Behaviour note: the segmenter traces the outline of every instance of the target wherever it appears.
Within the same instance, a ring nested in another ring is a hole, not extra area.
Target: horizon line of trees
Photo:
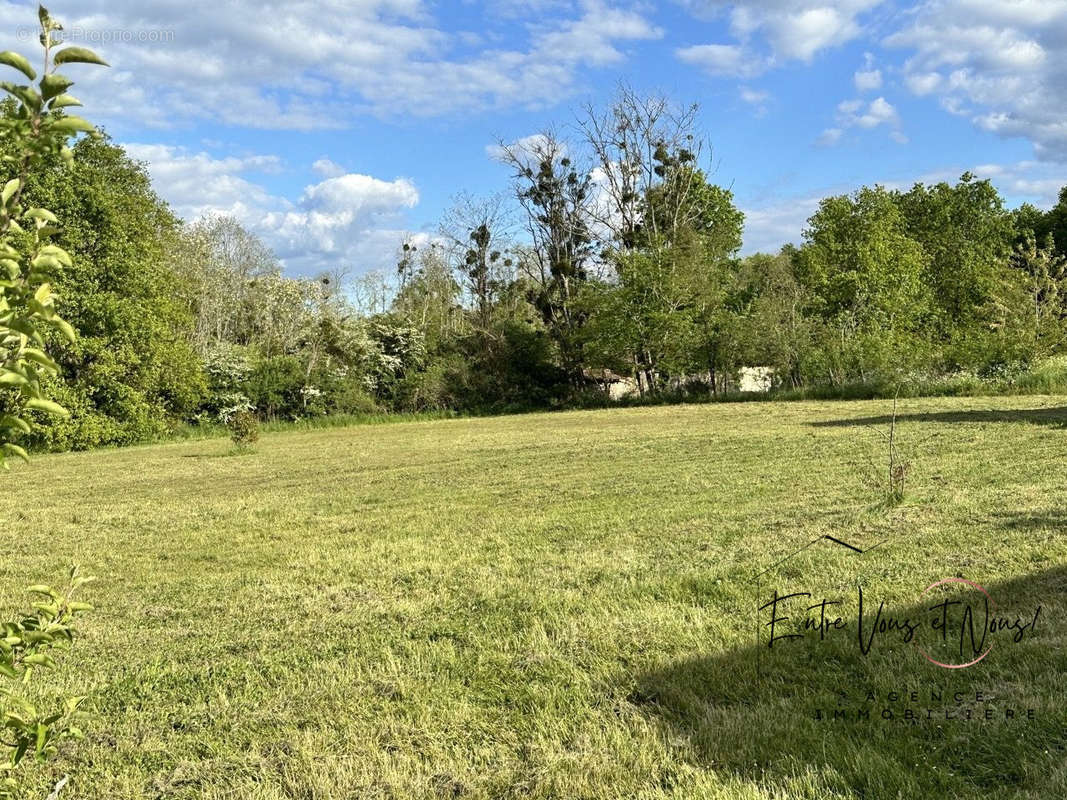
[[[906,191],[869,187],[824,200],[808,222],[802,245],[740,258],[743,219],[730,190],[712,182],[706,138],[697,123],[697,109],[623,88],[607,108],[585,107],[569,137],[552,132],[497,148],[511,175],[509,185],[488,199],[461,194],[429,242],[403,244],[393,281],[371,274],[352,280],[327,268],[316,278],[287,278],[268,247],[230,218],[209,218],[186,225],[154,193],[146,169],[104,136],[80,139],[70,169],[57,159],[27,181],[26,196],[66,221],[57,241],[74,259],[56,280],[64,315],[81,334],[76,344],[54,342],[61,373],[49,391],[72,415],[66,420],[41,419],[33,443],[37,448],[64,449],[131,442],[164,435],[177,423],[218,418],[250,404],[264,419],[381,411],[534,409],[586,402],[606,370],[632,379],[642,395],[679,388],[706,394],[730,390],[741,366],[772,366],[777,385],[798,388],[898,380],[902,376],[1003,375],[1064,351],[1067,318],[1067,186],[1053,209],[1008,208],[992,184],[965,173],[956,184],[916,185]]]

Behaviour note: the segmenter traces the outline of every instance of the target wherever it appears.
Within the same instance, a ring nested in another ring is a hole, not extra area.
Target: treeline
[[[214,421],[251,406],[262,419],[395,411],[452,410],[503,411],[603,402],[607,381],[628,380],[639,395],[722,393],[734,389],[742,366],[772,367],[776,386],[791,388],[884,385],[956,375],[993,379],[1018,374],[1063,349],[1067,328],[1067,188],[1049,213],[1029,206],[1009,211],[991,183],[965,175],[955,184],[916,185],[906,192],[873,187],[822,201],[799,246],[739,259],[743,221],[730,191],[712,182],[695,110],[624,90],[607,109],[584,108],[572,137],[548,133],[497,148],[511,174],[510,184],[490,199],[461,196],[434,235],[404,244],[393,276],[349,276],[330,263],[314,278],[286,278],[270,250],[232,219],[207,219],[187,226],[154,194],[147,172],[105,137],[85,137],[76,146],[73,167],[56,162],[31,177],[26,195],[65,221],[59,243],[75,257],[56,283],[64,315],[81,334],[77,344],[50,343],[63,370],[50,394],[73,413],[68,420],[41,419],[34,445],[49,449],[80,448],[160,437],[180,423]]]

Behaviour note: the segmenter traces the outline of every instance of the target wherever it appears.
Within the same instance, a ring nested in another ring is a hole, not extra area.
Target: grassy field
[[[97,605],[54,682],[92,696],[98,715],[87,740],[65,748],[61,761],[39,769],[41,798],[65,772],[73,777],[62,797],[91,798],[1046,798],[1067,796],[1067,481],[1067,399],[1039,397],[901,401],[897,436],[910,467],[906,501],[889,508],[872,477],[887,454],[882,437],[891,402],[747,403],[463,419],[265,435],[253,454],[233,455],[224,439],[37,458],[2,478],[0,521],[9,536],[0,573],[4,611],[24,603],[22,584],[57,581],[71,562],[100,577],[87,598]],[[986,659],[969,669],[941,670],[889,635],[865,657],[850,640],[806,638],[762,651],[756,673],[756,606],[773,589],[803,587],[819,596],[854,595],[858,581],[871,604],[885,600],[898,614],[922,612],[921,592],[929,583],[954,575],[982,583],[1005,613],[1042,607],[1039,623],[1018,645],[1001,636]],[[869,551],[862,555],[824,540],[767,573],[754,589],[753,574],[826,533]],[[938,712],[910,722],[902,717],[909,704]],[[847,710],[844,720],[817,719],[817,709]],[[1006,718],[1007,709],[1034,710],[1034,719]],[[918,701],[891,698],[915,690]]]

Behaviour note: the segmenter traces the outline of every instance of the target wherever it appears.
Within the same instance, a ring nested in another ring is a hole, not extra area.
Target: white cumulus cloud
[[[873,70],[862,70],[854,73],[854,83],[857,89],[862,92],[880,89],[883,82],[881,70],[875,69]]]
[[[307,186],[296,200],[273,194],[253,179],[256,173],[279,170],[282,162],[275,156],[215,157],[203,152],[195,153],[174,146],[126,144],[125,148],[133,157],[146,163],[157,191],[185,220],[192,221],[204,215],[226,215],[235,217],[273,249],[286,268],[294,274],[311,274],[328,268],[343,267],[359,272],[390,266],[397,246],[408,236],[405,213],[419,204],[419,191],[410,179],[384,180],[367,175],[337,172],[337,165],[321,158],[316,170],[334,173],[320,182]]]
[[[683,62],[698,67],[715,76],[754,77],[764,72],[770,64],[768,60],[739,45],[719,44],[703,44],[678,49],[675,54]]]
[[[93,46],[113,65],[110,70],[78,68],[79,95],[93,111],[93,118],[119,130],[180,125],[190,120],[211,120],[240,127],[298,130],[345,128],[356,116],[435,115],[509,107],[534,109],[555,103],[580,89],[584,71],[621,64],[627,44],[659,38],[663,33],[640,12],[600,0],[581,0],[563,9],[549,6],[526,18],[507,22],[507,46],[497,37],[447,29],[447,7],[424,0],[354,0],[311,4],[286,0],[184,0],[83,0],[57,10],[71,43]],[[28,29],[37,20],[33,7],[13,0],[0,0],[0,18],[7,22],[0,34],[0,49],[25,49],[14,33],[20,20]]]
[[[1063,111],[1063,92],[1067,82],[1067,3],[1062,0],[1014,0],[1010,2],[987,2],[972,0],[925,0],[909,16],[909,24],[885,37],[884,44],[905,54],[903,69],[905,86],[916,95],[937,97],[945,110],[968,117],[980,128],[1005,137],[1022,137],[1031,141],[1039,158],[1067,162],[1067,124]]]
[[[869,102],[859,99],[853,99],[840,102],[837,107],[836,125],[823,131],[816,141],[819,146],[832,146],[840,141],[845,131],[850,128],[859,128],[869,130],[885,125],[891,128],[890,137],[895,142],[903,144],[909,140],[899,129],[900,119],[896,108],[881,96]]]
[[[312,163],[312,170],[317,174],[325,178],[335,178],[346,174],[345,168],[337,164],[327,157],[323,157]]]
[[[691,45],[677,50],[676,55],[683,61],[703,68],[714,75],[730,75],[743,78],[757,75],[771,68],[793,61],[808,63],[819,53],[857,38],[863,30],[862,15],[877,6],[882,0],[740,0],[736,2],[719,2],[715,0],[685,0],[684,5],[698,17],[727,17],[733,41]]]

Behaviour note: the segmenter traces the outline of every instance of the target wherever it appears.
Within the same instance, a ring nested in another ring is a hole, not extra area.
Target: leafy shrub
[[[425,367],[427,358],[425,335],[411,322],[397,315],[383,314],[374,318],[368,327],[368,331],[372,347],[368,355],[368,386],[384,404],[392,408],[410,408],[417,403],[419,378],[413,376]]]
[[[32,604],[33,610],[10,622],[0,622],[3,636],[0,640],[0,723],[5,733],[0,739],[0,752],[8,756],[0,762],[0,800],[15,800],[22,787],[20,768],[30,753],[40,762],[57,754],[57,743],[66,738],[82,739],[81,727],[88,715],[81,710],[85,697],[63,697],[62,708],[42,711],[30,693],[39,671],[57,667],[52,654],[70,646],[75,636],[73,621],[81,612],[93,610],[90,604],[73,600],[77,589],[94,579],[80,576],[76,567],[70,571],[68,585],[63,594],[45,585],[30,586],[29,591],[41,598]]]
[[[230,395],[230,404],[219,411],[219,419],[227,428],[235,445],[240,448],[250,447],[256,443],[259,437],[258,422],[255,412],[255,407],[249,402],[248,398],[238,394]]]
[[[381,410],[377,403],[367,390],[361,380],[347,378],[333,381],[326,385],[325,397],[327,410],[329,414],[355,415],[378,414]]]
[[[227,426],[230,431],[232,440],[237,447],[244,448],[253,446],[259,439],[258,421],[253,410],[243,409],[235,412],[227,418]]]
[[[74,158],[66,143],[73,134],[94,130],[86,120],[65,114],[65,108],[81,104],[65,92],[74,83],[55,71],[58,65],[69,63],[103,63],[93,52],[72,46],[53,54],[54,32],[61,28],[42,6],[39,10],[46,73],[39,78],[27,58],[8,50],[0,54],[0,63],[21,72],[29,81],[28,85],[0,84],[0,88],[19,102],[18,114],[0,120],[0,140],[14,149],[1,157],[6,167],[14,167],[15,176],[0,187],[0,386],[17,389],[21,402],[15,412],[0,417],[0,465],[6,466],[4,458],[13,455],[26,459],[26,450],[10,441],[15,435],[29,433],[32,428],[19,412],[34,409],[61,417],[69,414],[62,406],[45,397],[41,380],[58,375],[59,367],[46,350],[45,329],[57,330],[72,344],[76,339],[73,327],[56,314],[51,280],[74,263],[67,252],[50,241],[59,230],[57,217],[48,209],[28,206],[24,193],[28,177],[56,156],[69,164]]]
[[[435,359],[418,370],[407,371],[389,384],[389,401],[391,410],[405,412],[440,411],[458,406],[455,390],[456,375],[463,373],[465,365],[461,357]]]
[[[629,397],[624,402],[614,401],[602,389],[592,386],[587,386],[572,392],[568,398],[567,407],[581,410],[599,409],[628,404]]]
[[[242,388],[252,404],[268,419],[301,414],[304,405],[302,391],[305,386],[305,368],[298,358],[291,356],[276,356],[261,359],[254,364],[248,376],[242,384]]]
[[[53,418],[48,425],[37,425],[27,437],[27,445],[32,451],[56,452],[68,450],[83,450],[121,440],[123,436],[123,425],[121,421],[104,414],[97,409],[85,391],[64,381],[53,379],[48,382],[47,389],[52,398],[70,412],[66,417]]]
[[[3,408],[9,412],[0,417],[0,466],[10,454],[26,458],[26,450],[10,441],[13,435],[31,433],[31,427],[22,414],[33,411],[68,417],[69,411],[45,396],[46,381],[57,378],[60,368],[47,350],[46,330],[59,333],[72,345],[77,339],[73,327],[56,313],[51,281],[75,263],[68,253],[50,241],[59,231],[59,219],[49,210],[28,204],[24,193],[28,178],[55,157],[70,165],[74,156],[66,143],[73,134],[95,130],[86,120],[66,114],[64,109],[81,104],[65,92],[74,83],[56,71],[58,65],[72,63],[104,64],[93,52],[76,46],[53,52],[56,31],[62,28],[41,5],[39,12],[45,69],[41,79],[25,57],[11,51],[0,52],[0,63],[21,72],[30,83],[20,86],[5,81],[0,88],[19,102],[18,113],[0,118],[0,141],[6,146],[0,159],[6,168],[14,166],[15,177],[5,182],[0,190],[0,386],[17,389],[18,397],[2,397]],[[56,666],[51,652],[69,644],[74,639],[73,619],[92,606],[71,599],[77,590],[91,579],[79,576],[76,568],[71,570],[69,588],[62,594],[43,584],[29,588],[42,599],[32,604],[34,610],[0,626],[0,723],[5,735],[0,738],[0,751],[10,755],[0,766],[0,798],[14,798],[21,790],[19,769],[29,752],[42,761],[56,754],[56,743],[64,737],[81,737],[82,698],[66,697],[61,710],[42,713],[28,694],[38,671]]]

